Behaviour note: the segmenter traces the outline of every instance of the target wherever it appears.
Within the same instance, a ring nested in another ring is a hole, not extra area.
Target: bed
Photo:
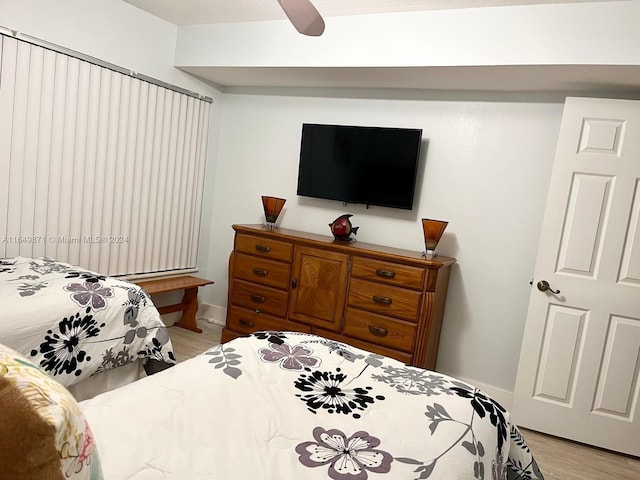
[[[154,373],[175,364],[175,357],[167,329],[155,307],[148,296],[140,287],[126,281],[102,275],[73,265],[44,258],[13,257],[0,259],[0,303],[3,311],[0,322],[0,342],[23,354],[69,390],[79,399],[86,399],[98,393],[118,387],[140,378],[143,368],[148,373]]]
[[[460,480],[475,479],[542,480],[543,476],[517,427],[512,423],[509,413],[490,397],[465,382],[317,336],[290,332],[261,332],[214,347],[200,355],[163,372],[80,403],[80,407],[93,433],[105,479],[111,480],[318,479],[348,480],[401,479]]]

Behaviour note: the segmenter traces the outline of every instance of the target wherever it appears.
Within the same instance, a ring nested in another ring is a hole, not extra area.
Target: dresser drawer
[[[355,277],[373,281],[381,282],[392,285],[420,290],[423,288],[425,274],[424,269],[391,262],[387,262],[356,256],[352,262],[352,276]]]
[[[416,324],[409,322],[380,315],[352,308],[347,308],[343,330],[343,334],[359,339],[391,348],[402,350],[408,352],[412,352],[416,330]]]
[[[287,263],[284,263],[241,253],[236,253],[234,259],[234,277],[253,282],[286,290],[289,288],[291,265]]]
[[[406,364],[413,364],[414,356],[395,349],[392,349],[373,343],[360,340],[355,338],[347,337],[337,333],[319,329],[314,329],[313,333],[331,340],[350,345],[371,352],[386,356],[397,360]]]
[[[283,331],[297,331],[311,333],[311,327],[298,323],[289,321],[263,313],[257,313],[254,311],[234,306],[231,306],[228,310],[226,321],[226,328],[240,333],[249,334],[260,330]]]
[[[234,280],[232,285],[231,296],[231,304],[244,307],[253,310],[258,310],[261,312],[283,317],[286,317],[288,302],[288,292],[240,280]]]
[[[292,258],[293,245],[289,243],[272,239],[243,234],[237,234],[235,242],[235,247],[236,251],[287,262],[290,262]]]
[[[354,307],[373,312],[397,317],[416,322],[421,300],[422,294],[416,291],[352,278],[350,284],[348,296],[348,305]]]

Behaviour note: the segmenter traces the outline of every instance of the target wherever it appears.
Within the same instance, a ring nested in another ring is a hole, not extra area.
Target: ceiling
[[[640,66],[570,65],[514,65],[510,66],[456,67],[437,67],[431,66],[406,68],[370,67],[363,68],[345,67],[278,67],[216,66],[182,67],[180,68],[223,90],[231,88],[299,87],[303,88],[398,89],[481,92],[520,93],[543,92],[563,95],[567,94],[612,95],[622,98],[640,98]],[[128,3],[176,25],[217,24],[277,20],[285,20],[286,16],[276,0],[123,0]],[[617,0],[311,0],[323,17],[416,11],[544,4],[579,3]]]
[[[276,0],[124,0],[128,3],[176,25],[187,25],[276,20],[284,20],[286,16]],[[311,0],[323,17],[400,12],[502,6],[568,3],[583,3],[597,1],[616,1],[614,0]]]

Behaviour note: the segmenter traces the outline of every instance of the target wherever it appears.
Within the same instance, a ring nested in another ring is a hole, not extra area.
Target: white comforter
[[[139,360],[157,362],[154,369],[176,362],[167,330],[157,310],[145,292],[137,285],[46,258],[13,257],[0,259],[0,342],[22,353],[65,386],[74,385],[91,376]]]
[[[218,479],[222,480],[311,479],[357,480],[376,479],[543,479],[533,458],[508,413],[493,400],[466,383],[312,335],[287,332],[260,332],[250,337],[237,339],[160,373],[81,403],[82,409],[94,433],[106,480],[137,480],[166,479],[183,480]]]

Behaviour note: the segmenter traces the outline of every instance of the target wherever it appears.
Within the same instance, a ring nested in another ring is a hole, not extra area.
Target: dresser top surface
[[[326,246],[349,254],[376,255],[384,254],[385,255],[402,257],[413,262],[423,263],[425,266],[438,267],[452,264],[456,262],[455,258],[437,255],[435,256],[429,255],[425,257],[423,253],[419,252],[357,241],[343,241],[337,240],[330,236],[277,227],[271,229],[259,224],[241,225],[235,224],[231,227],[238,233],[263,236],[279,240],[287,240],[308,243],[319,247]]]

